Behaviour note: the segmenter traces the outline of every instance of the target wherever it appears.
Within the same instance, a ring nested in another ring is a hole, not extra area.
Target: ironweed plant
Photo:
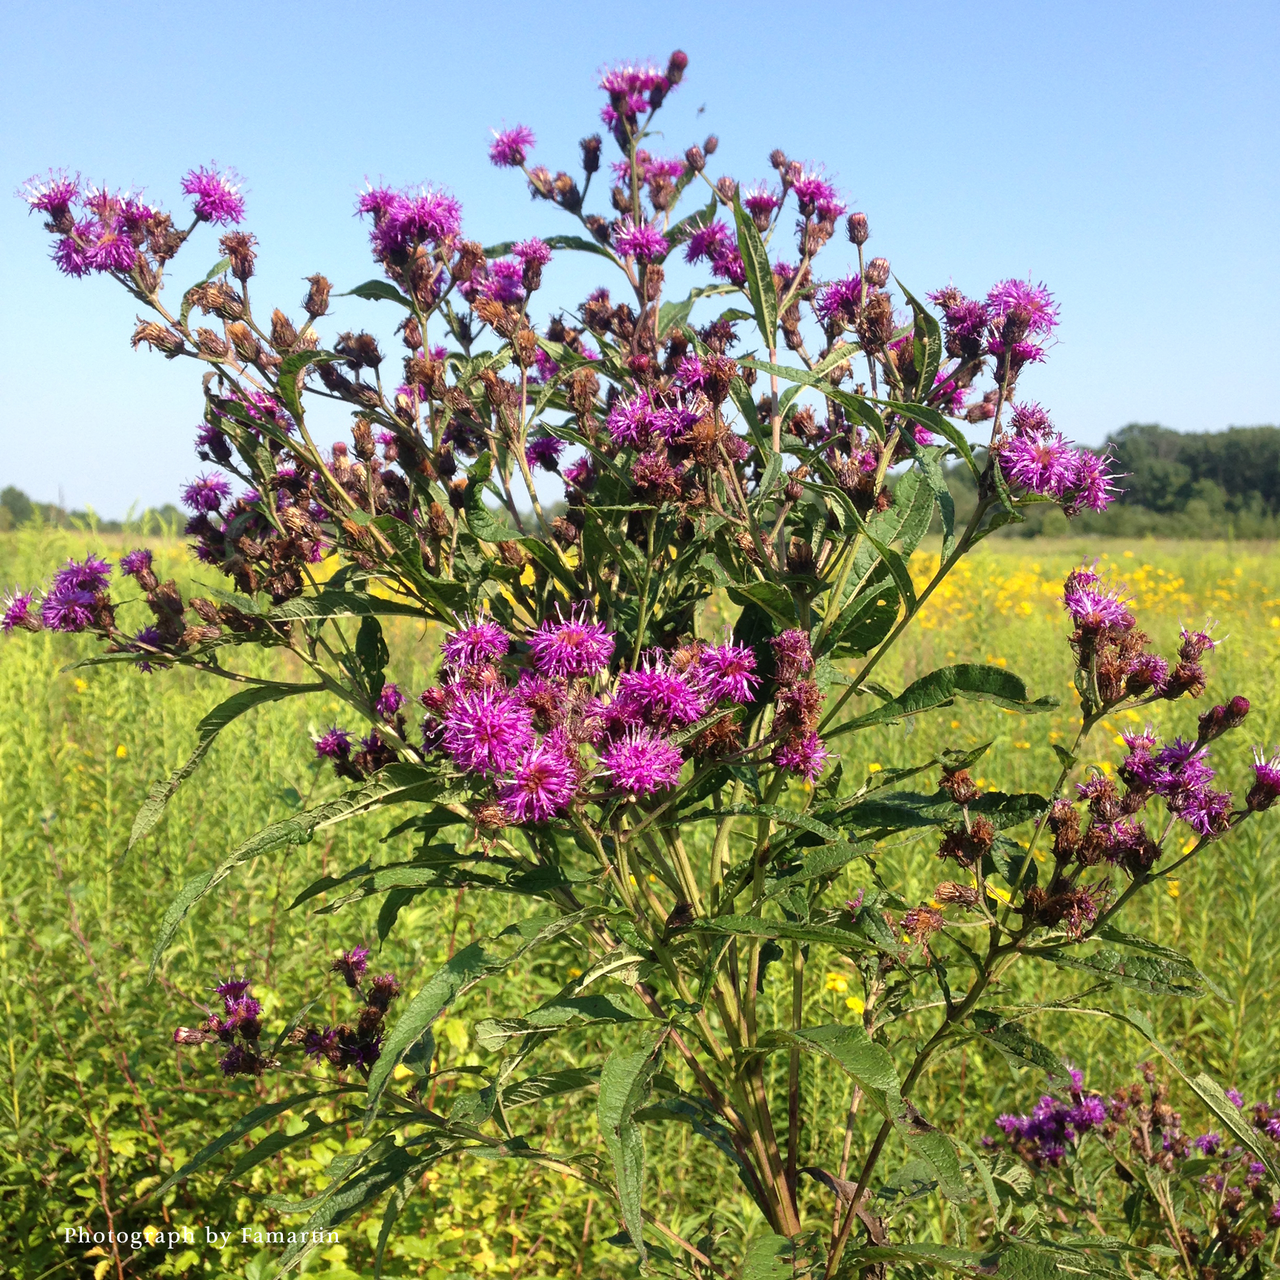
[[[1280,758],[1258,757],[1255,784],[1241,801],[1213,787],[1208,745],[1246,719],[1243,696],[1203,713],[1185,738],[1133,732],[1119,779],[1078,775],[1079,748],[1106,715],[1203,694],[1210,634],[1185,630],[1175,659],[1155,653],[1118,587],[1082,566],[1064,584],[1081,726],[1041,795],[980,790],[968,773],[985,747],[850,779],[836,755],[844,737],[976,698],[1030,717],[1055,705],[1000,665],[950,664],[893,692],[874,677],[930,596],[965,554],[1036,501],[1102,511],[1115,490],[1107,459],[1069,445],[1018,383],[1046,355],[1059,315],[1047,288],[1011,278],[975,300],[949,286],[929,295],[942,320],[865,251],[870,227],[818,169],[772,152],[773,179],[749,188],[710,173],[716,138],[669,158],[650,149],[655,117],[688,66],[678,51],[666,66],[622,65],[602,76],[606,133],[581,141],[581,177],[531,164],[535,136],[522,126],[496,134],[489,155],[577,225],[576,233],[486,247],[465,237],[459,203],[443,188],[369,189],[359,201],[383,275],[347,293],[396,308],[404,378],[369,331],[322,334],[334,289],[315,274],[297,316],[251,304],[256,248],[234,174],[197,168],[182,180],[195,214],[185,228],[140,196],[87,187],[63,173],[30,184],[25,197],[46,218],[60,271],[111,276],[145,308],[132,341],[202,368],[206,412],[196,448],[211,469],[184,489],[193,554],[227,585],[187,600],[140,549],[119,561],[127,592],[113,598],[107,561],[69,562],[45,589],[11,594],[3,628],[92,632],[111,661],[152,673],[183,665],[238,686],[201,724],[192,758],[150,793],[129,843],[143,839],[225,726],[264,702],[322,693],[348,710],[313,746],[334,770],[332,798],[259,832],[186,884],[159,926],[153,970],[185,917],[241,866],[362,813],[389,810],[422,842],[415,857],[319,878],[301,897],[381,898],[380,938],[419,894],[464,888],[528,900],[507,929],[462,948],[416,992],[371,972],[363,943],[333,963],[360,1004],[349,1025],[312,1026],[306,1009],[269,1037],[247,975],[223,980],[206,1021],[175,1033],[179,1045],[217,1044],[226,1076],[302,1076],[305,1092],[259,1107],[171,1176],[171,1186],[272,1117],[326,1095],[364,1126],[369,1145],[336,1163],[282,1263],[298,1263],[320,1232],[387,1195],[383,1238],[431,1165],[462,1154],[529,1162],[582,1179],[616,1200],[623,1243],[651,1266],[708,1275],[837,1277],[915,1267],[1021,1274],[1109,1272],[1128,1248],[1149,1271],[1170,1253],[1190,1275],[1232,1252],[1238,1231],[1207,1213],[1194,1247],[1170,1217],[1171,1244],[1051,1230],[1043,1217],[1016,1217],[1011,1155],[933,1126],[911,1099],[929,1063],[976,1040],[1077,1090],[1059,1054],[1029,1037],[1001,979],[1018,962],[1084,972],[1091,985],[1055,1008],[1120,1019],[1155,1043],[1143,1014],[1085,1000],[1116,985],[1150,993],[1198,994],[1203,980],[1186,958],[1118,928],[1121,909],[1280,797]],[[714,1229],[688,1240],[645,1199],[645,1127],[679,1121],[720,1152],[764,1220],[746,1247]],[[517,1016],[477,1022],[483,1076],[445,1115],[433,1109],[434,1020],[551,942],[577,956],[560,993]],[[910,1238],[897,1165],[905,1148],[915,1187],[991,1207],[971,1250]],[[1248,1159],[1258,1231],[1275,1229],[1275,1135],[1249,1124],[1211,1078],[1188,1083]],[[382,619],[434,620],[448,629],[433,687],[405,691],[391,677]],[[942,880],[926,902],[905,901],[877,870],[878,843],[934,829]],[[560,252],[598,259],[609,282],[539,330],[529,314],[547,265]],[[558,1150],[522,1108],[594,1090],[602,1150]],[[830,952],[848,959],[862,982],[860,1018],[807,1026]],[[1131,1121],[1076,1095],[1047,1105],[1059,1143],[1033,1157],[1052,1166],[1084,1130]],[[206,225],[222,228],[219,262],[178,297],[164,295],[171,264]],[[800,1065],[815,1054],[848,1077],[848,1107],[815,1115]],[[549,1039],[584,1026],[612,1050],[569,1070],[539,1067]],[[303,679],[265,679],[236,669],[241,646],[287,649]],[[319,401],[351,409],[350,439],[321,450],[311,424]],[[907,561],[935,521],[943,542],[937,572],[918,589]],[[958,528],[944,463],[968,469],[979,501]],[[856,251],[857,271],[825,279],[817,266],[842,228]],[[665,296],[674,256],[708,273],[685,297]],[[737,608],[732,632],[715,632],[703,607],[714,597]],[[830,1134],[824,1163],[802,1165],[802,1134]],[[536,471],[563,484],[561,515],[541,502]],[[241,1171],[281,1149],[278,1135],[238,1162]],[[1195,834],[1189,853],[1166,854],[1178,824]],[[610,182],[606,213],[589,212],[588,196]],[[729,308],[693,324],[721,296]]]

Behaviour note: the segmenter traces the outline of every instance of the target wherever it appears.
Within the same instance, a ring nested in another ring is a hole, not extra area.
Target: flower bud
[[[703,149],[694,144],[685,151],[685,161],[690,170],[695,173],[700,173],[705,169],[706,157]]]
[[[620,186],[614,186],[611,191],[611,204],[615,211],[624,214],[630,211],[630,194],[626,189]]]
[[[588,175],[596,173],[600,166],[602,143],[601,137],[597,134],[585,138],[580,141],[583,169]]]
[[[671,54],[665,76],[672,86],[678,85],[681,81],[689,61],[688,56],[681,50],[676,50]]]
[[[711,133],[704,141],[702,149],[707,157],[714,154],[718,148],[718,137]]]
[[[769,164],[783,176],[789,165],[789,161],[784,151],[780,149],[774,149],[769,156]]]
[[[327,314],[332,285],[322,274],[318,273],[307,278],[310,288],[303,302],[303,306],[309,317],[313,319]]]
[[[847,231],[850,241],[857,246],[864,245],[869,238],[869,225],[866,213],[856,212],[849,215],[847,222]]]
[[[726,204],[732,204],[738,190],[738,182],[726,175],[718,179],[715,185],[717,193]]]
[[[298,339],[297,331],[287,316],[280,309],[275,309],[272,314],[271,331],[271,341],[277,352],[284,353],[291,351]]]
[[[877,257],[872,259],[866,266],[865,277],[868,283],[877,288],[882,288],[887,284],[890,274],[890,264],[886,258]]]

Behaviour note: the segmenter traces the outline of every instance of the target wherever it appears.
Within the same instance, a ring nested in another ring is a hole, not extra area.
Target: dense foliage
[[[239,229],[221,235],[222,260],[171,309],[160,297],[169,266],[202,223],[238,225],[245,203],[230,175],[199,168],[182,180],[196,214],[185,232],[153,205],[55,174],[29,188],[67,275],[110,274],[158,318],[140,320],[133,342],[205,366],[206,419],[197,445],[211,469],[184,489],[194,554],[234,587],[187,599],[140,548],[118,562],[143,599],[113,598],[107,560],[69,561],[43,591],[13,594],[4,629],[94,634],[106,643],[98,662],[191,668],[242,686],[204,719],[192,759],[150,794],[129,843],[146,838],[223,727],[255,706],[309,694],[336,699],[365,732],[334,723],[314,743],[343,789],[258,833],[188,882],[161,922],[153,970],[192,910],[246,864],[373,810],[402,809],[396,833],[421,837],[414,858],[323,873],[301,896],[380,897],[379,938],[393,936],[404,908],[432,890],[485,889],[538,907],[458,950],[412,994],[355,943],[331,962],[355,1002],[345,1018],[268,1023],[248,973],[223,974],[200,1023],[174,1032],[179,1046],[214,1045],[225,1078],[308,1071],[312,1088],[254,1112],[166,1179],[161,1195],[268,1117],[322,1096],[372,1140],[333,1167],[282,1263],[305,1259],[320,1232],[386,1195],[385,1239],[426,1173],[456,1154],[538,1164],[615,1198],[624,1232],[642,1263],[701,1274],[844,1276],[893,1264],[1022,1274],[1110,1269],[1128,1248],[1160,1268],[1164,1244],[1010,1228],[993,1180],[1008,1170],[919,1113],[913,1093],[930,1062],[975,1038],[1046,1071],[1073,1100],[1047,1116],[1060,1141],[1018,1156],[1051,1164],[1085,1134],[1128,1118],[1084,1097],[1058,1054],[1027,1036],[1003,978],[1018,962],[1056,965],[1123,988],[1196,994],[1204,981],[1186,958],[1117,927],[1121,909],[1280,797],[1280,760],[1261,753],[1242,799],[1216,787],[1208,745],[1245,722],[1250,703],[1238,695],[1203,712],[1173,738],[1133,727],[1118,776],[1077,776],[1083,742],[1109,716],[1204,694],[1211,632],[1184,629],[1170,658],[1157,653],[1118,585],[1082,566],[1063,585],[1082,723],[1043,794],[980,789],[970,772],[989,747],[949,749],[845,788],[833,741],[974,699],[1032,716],[1056,706],[999,664],[954,663],[918,676],[897,694],[872,678],[926,602],[975,545],[1037,503],[1103,511],[1115,492],[1107,459],[1069,445],[1017,383],[1045,354],[1058,314],[1047,288],[1011,278],[974,300],[950,285],[931,294],[942,323],[863,248],[870,229],[819,171],[772,153],[776,186],[707,176],[714,138],[668,160],[642,145],[688,62],[677,52],[666,69],[626,65],[606,73],[603,118],[618,149],[610,219],[585,210],[603,139],[582,141],[583,182],[529,163],[531,130],[497,133],[490,154],[588,233],[483,247],[464,238],[459,204],[442,189],[371,189],[360,202],[384,276],[351,292],[403,308],[404,383],[386,386],[379,340],[350,330],[320,345],[333,286],[314,275],[297,324],[279,308],[260,322],[249,302],[257,242]],[[645,1197],[645,1127],[680,1122],[726,1157],[768,1229],[743,1250],[680,1234]],[[490,1057],[446,1115],[433,1107],[439,1060],[432,1027],[444,1009],[553,944],[577,953],[570,980],[517,1017],[479,1020],[472,1033]],[[959,1204],[986,1194],[994,1222],[975,1251],[915,1239],[908,1196],[887,1195],[882,1156],[906,1148],[908,1180]],[[566,250],[606,259],[627,302],[602,288],[538,333],[527,314],[552,255]],[[906,901],[877,872],[877,844],[932,827],[947,876],[924,901]],[[813,950],[845,956],[861,989],[861,1022],[804,1024]],[[419,693],[392,679],[383,618],[445,625],[435,682]],[[1269,1114],[1248,1120],[1206,1074],[1187,1083],[1262,1168],[1256,1186],[1273,1201],[1279,1176]],[[565,1149],[517,1111],[594,1088],[600,1149]],[[617,1033],[607,1057],[564,1070],[540,1065],[548,1040],[586,1024]],[[800,1065],[807,1054],[834,1062],[852,1089],[841,1115],[817,1114]],[[1213,1222],[1196,1248],[1214,1267],[1260,1265],[1262,1239],[1238,1246]],[[352,407],[351,443],[318,450],[308,405],[326,400]],[[936,571],[919,591],[906,563],[937,513],[944,541]],[[712,278],[677,301],[664,301],[668,261],[678,248]],[[858,271],[822,281],[815,267],[843,219]],[[802,1128],[844,1123],[827,1165],[800,1165]],[[968,467],[978,499],[962,526],[942,468],[949,457]],[[771,967],[789,988],[789,1018],[773,1027],[759,1017]],[[246,654],[286,650],[301,679],[257,675]],[[533,468],[563,477],[566,514],[544,513]],[[1169,1058],[1142,1012],[1103,1005],[1088,1012],[1122,1020]],[[742,304],[695,328],[694,305],[725,293]],[[706,627],[714,596],[739,607],[731,634]],[[796,263],[769,260],[794,207]],[[675,206],[701,183],[709,202],[677,222]],[[989,430],[981,466],[959,422]],[[1192,835],[1184,853],[1166,857],[1173,830]],[[1040,1129],[1006,1126],[1029,1144]]]

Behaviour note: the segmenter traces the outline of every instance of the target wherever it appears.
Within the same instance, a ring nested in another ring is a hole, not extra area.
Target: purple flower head
[[[821,174],[815,171],[802,173],[790,183],[798,201],[801,214],[807,217],[816,213],[823,220],[833,221],[844,213],[847,207],[839,200],[834,186]]]
[[[615,714],[627,724],[644,723],[663,729],[695,722],[706,710],[705,698],[680,674],[672,670],[661,652],[651,650],[643,656],[640,668],[620,674],[617,681],[614,702]]]
[[[1261,746],[1254,746],[1253,751],[1255,762],[1253,766],[1256,784],[1265,788],[1276,796],[1280,796],[1280,750],[1276,750],[1268,760]],[[6,625],[6,630],[11,629]]]
[[[87,258],[86,241],[92,235],[93,223],[76,223],[75,234],[61,237],[54,247],[51,257],[59,271],[68,276],[78,279],[92,271]]]
[[[994,320],[1003,321],[1015,310],[1025,318],[1026,332],[1038,336],[1049,336],[1058,323],[1058,308],[1052,294],[1044,284],[1034,285],[1028,282],[1011,279],[997,283],[989,292],[986,300],[989,313]]]
[[[240,178],[232,169],[221,173],[214,168],[201,167],[187,172],[180,185],[185,194],[194,197],[193,209],[199,219],[223,225],[239,223],[243,219],[245,203],[240,191]]]
[[[16,626],[30,629],[35,620],[32,614],[33,593],[16,590],[5,595],[3,614],[0,618],[0,628],[6,634],[12,632]]]
[[[1038,437],[1015,435],[999,449],[1000,466],[1009,483],[1039,495],[1061,498],[1074,484],[1080,468],[1080,457],[1076,449],[1066,443],[1061,436],[1049,435]]]
[[[137,252],[124,219],[118,217],[94,224],[91,242],[84,247],[84,264],[90,270],[105,272],[126,272],[132,269],[137,259]]]
[[[499,800],[516,824],[545,821],[566,807],[576,791],[578,779],[573,763],[558,744],[544,740],[525,754],[513,771],[510,780],[499,788]]]
[[[346,761],[349,757],[352,743],[352,738],[349,732],[335,725],[325,732],[315,743],[317,757]]]
[[[767,220],[782,203],[781,195],[762,183],[745,191],[741,197],[741,203],[754,219]]]
[[[385,682],[375,704],[375,711],[383,720],[390,721],[396,713],[405,703],[406,699],[395,683],[391,682]]]
[[[529,461],[548,471],[556,471],[559,458],[565,447],[565,443],[552,436],[537,436],[529,439],[526,446],[526,451]]]
[[[510,647],[510,638],[496,623],[478,618],[473,621],[465,620],[462,626],[446,638],[441,647],[441,653],[445,665],[452,670],[458,671],[492,662],[506,655]]]
[[[1206,1156],[1211,1157],[1217,1154],[1222,1144],[1222,1136],[1217,1132],[1210,1132],[1199,1136],[1193,1140],[1193,1145]]]
[[[565,468],[562,474],[566,484],[574,487],[585,493],[593,488],[598,477],[587,456],[580,458]]]
[[[1105,626],[1127,631],[1134,625],[1135,619],[1126,606],[1128,598],[1122,594],[1125,589],[1122,584],[1110,585],[1103,583],[1095,573],[1074,571],[1066,580],[1063,600],[1064,606],[1078,626],[1084,630],[1102,630]]]
[[[619,399],[614,405],[607,418],[607,425],[613,440],[642,449],[648,442],[653,421],[653,409],[647,393],[642,391],[628,399]]]
[[[54,574],[52,581],[52,590],[71,589],[96,593],[105,589],[111,572],[111,564],[101,557],[90,555],[82,562],[70,560]]]
[[[50,170],[44,177],[33,176],[24,183],[20,193],[32,212],[37,211],[47,214],[51,220],[57,221],[64,217],[80,195],[79,175],[69,176],[63,171]]]
[[[1110,452],[1098,455],[1085,450],[1076,450],[1075,455],[1075,472],[1068,487],[1073,504],[1078,507],[1085,507],[1098,512],[1105,511],[1119,491],[1114,482],[1116,478],[1110,470],[1112,459]]]
[[[257,1040],[261,1030],[261,1005],[258,1000],[246,995],[236,999],[225,999],[226,1017],[222,1025],[223,1031],[232,1035],[239,1034],[248,1040]]]
[[[987,307],[983,302],[966,298],[954,285],[928,293],[927,297],[942,310],[949,332],[963,339],[974,339],[979,337],[986,328],[989,317]]]
[[[122,574],[129,577],[134,577],[151,570],[153,558],[151,550],[144,548],[140,548],[127,553],[120,559],[119,566]]]
[[[1208,838],[1220,834],[1226,830],[1233,802],[1232,794],[1205,787],[1193,792],[1188,799],[1179,803],[1177,808],[1178,816],[1202,837]]]
[[[320,1060],[328,1060],[333,1052],[338,1046],[338,1033],[330,1026],[326,1025],[322,1032],[315,1028],[308,1029],[302,1042],[305,1055]]]
[[[143,654],[134,665],[140,670],[146,673],[151,673],[154,669],[149,659],[151,651],[163,649],[164,645],[163,637],[156,627],[148,625],[141,628],[134,636],[130,649]]]
[[[620,99],[634,115],[648,108],[648,104],[644,96],[656,89],[666,93],[672,86],[666,76],[653,64],[622,63],[603,72],[598,85],[614,99]]]
[[[1121,731],[1123,741],[1131,755],[1149,754],[1155,747],[1158,741],[1154,726],[1147,724],[1141,732],[1135,731]]]
[[[847,325],[853,325],[861,305],[862,281],[859,275],[853,274],[848,277],[830,282],[819,287],[811,304],[814,312],[821,324],[828,326],[837,319]]]
[[[643,262],[651,262],[665,257],[670,247],[664,235],[657,227],[642,223],[637,224],[630,215],[625,215],[613,228],[612,236],[615,248],[622,257],[632,257]]]
[[[1068,1111],[1066,1118],[1067,1122],[1078,1133],[1083,1133],[1107,1123],[1107,1108],[1103,1099],[1096,1095],[1089,1095],[1081,1098],[1075,1107]]]
[[[397,192],[385,187],[367,190],[358,203],[358,213],[371,215],[375,223],[370,236],[375,256],[380,260],[407,253],[414,246],[425,243],[439,244],[459,236],[461,229],[461,205],[449,192],[424,185],[415,192]]]
[[[756,664],[755,652],[748,646],[740,646],[727,642],[719,646],[711,646],[700,650],[695,675],[700,690],[710,704],[725,699],[742,705],[750,701],[759,682],[759,678],[753,674]]]
[[[346,951],[331,964],[331,971],[341,974],[349,988],[356,989],[368,966],[369,948],[363,945],[357,945],[349,951]]]
[[[229,977],[214,988],[215,995],[223,999],[225,1007],[229,1012],[233,1005],[245,995],[252,982],[247,978],[239,978]]]
[[[773,755],[773,762],[784,771],[804,776],[809,782],[815,782],[823,771],[831,753],[827,750],[816,731],[789,739],[778,746]]]
[[[526,160],[528,151],[534,147],[536,140],[532,130],[521,124],[503,131],[493,131],[494,139],[489,148],[489,156],[492,164],[498,167],[521,167]]]
[[[1190,631],[1185,627],[1180,627],[1181,641],[1179,655],[1184,661],[1194,662],[1206,652],[1214,651],[1220,642],[1213,639],[1209,633],[1209,628],[1199,631]]]
[[[801,629],[790,629],[771,639],[770,643],[774,650],[778,671],[778,680],[783,683],[791,682],[808,673],[813,669],[814,662],[808,634]]]
[[[523,285],[523,268],[519,260],[507,258],[490,262],[484,275],[478,279],[474,277],[463,293],[469,296],[474,293],[494,301],[505,304],[513,304],[521,302],[526,297]]]
[[[251,1050],[234,1043],[219,1061],[219,1067],[228,1078],[238,1075],[260,1075],[265,1065],[264,1060]]]
[[[535,667],[543,675],[553,677],[593,676],[606,670],[615,648],[614,636],[601,622],[587,622],[587,606],[583,603],[572,608],[567,618],[557,607],[558,621],[547,620],[530,638],[529,644]]]
[[[464,771],[485,774],[504,772],[513,767],[533,740],[532,716],[530,710],[504,691],[488,688],[478,691],[463,691],[445,712],[442,742],[445,749],[458,767]]]
[[[1129,669],[1129,687],[1132,692],[1138,687],[1151,689],[1158,693],[1163,692],[1168,683],[1169,673],[1169,664],[1162,656],[1150,653],[1143,653],[1134,660]]]
[[[1038,402],[1028,402],[1014,406],[1010,424],[1016,435],[1024,437],[1038,438],[1052,431],[1052,424],[1048,413]]]
[[[533,263],[539,266],[545,266],[551,261],[552,251],[548,244],[536,237],[512,245],[512,253],[524,263]]]
[[[616,787],[637,795],[647,795],[676,785],[683,760],[679,751],[667,738],[646,727],[632,726],[623,736],[612,743],[601,756],[601,766],[612,778]]]
[[[706,258],[714,259],[717,252],[729,249],[736,249],[736,239],[727,224],[717,219],[706,226],[695,230],[690,236],[686,244],[685,253],[685,260],[691,264]]]
[[[223,476],[205,474],[183,488],[181,496],[182,503],[193,511],[206,513],[216,511],[220,508],[222,502],[230,497],[230,484]]]
[[[85,630],[93,621],[93,612],[96,601],[94,592],[69,586],[61,587],[54,586],[44,597],[41,607],[41,617],[44,626],[53,631],[72,633]]]
[[[1243,1095],[1237,1090],[1233,1088],[1226,1091],[1227,1098],[1238,1108],[1242,1108],[1244,1103]]]

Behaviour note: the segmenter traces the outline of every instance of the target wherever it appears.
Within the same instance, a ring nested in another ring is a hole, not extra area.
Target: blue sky
[[[485,158],[490,127],[526,122],[538,133],[536,160],[573,169],[580,137],[598,128],[595,72],[607,61],[688,51],[690,72],[665,111],[663,151],[676,152],[713,130],[722,140],[717,169],[745,181],[766,176],[769,149],[825,164],[853,206],[868,212],[874,249],[917,294],[952,280],[971,293],[1013,274],[1046,281],[1061,301],[1060,342],[1021,390],[1048,405],[1062,430],[1089,444],[1128,421],[1159,421],[1183,431],[1280,421],[1280,362],[1277,358],[1280,19],[1273,3],[920,3],[807,5],[649,3],[629,12],[604,4],[240,4],[164,6],[117,0],[116,4],[7,5],[0,16],[1,190],[55,164],[112,185],[137,185],[173,209],[182,172],[200,162],[234,165],[246,179],[250,228],[262,243],[255,302],[298,311],[305,275],[321,269],[344,289],[376,274],[352,206],[365,177],[447,184],[463,202],[466,233],[485,242],[573,229]],[[0,199],[0,336],[9,384],[0,403],[0,483],[116,517],[133,503],[160,505],[200,467],[190,447],[201,406],[196,366],[128,349],[136,305],[107,279],[63,280],[47,260],[47,236],[18,199]],[[573,304],[591,284],[580,266],[555,262],[548,271],[543,305]],[[176,283],[184,288],[216,260],[216,236],[206,228],[177,261]],[[337,319],[346,325],[390,328],[381,305],[347,299]],[[834,275],[848,247],[842,240],[822,260]]]

